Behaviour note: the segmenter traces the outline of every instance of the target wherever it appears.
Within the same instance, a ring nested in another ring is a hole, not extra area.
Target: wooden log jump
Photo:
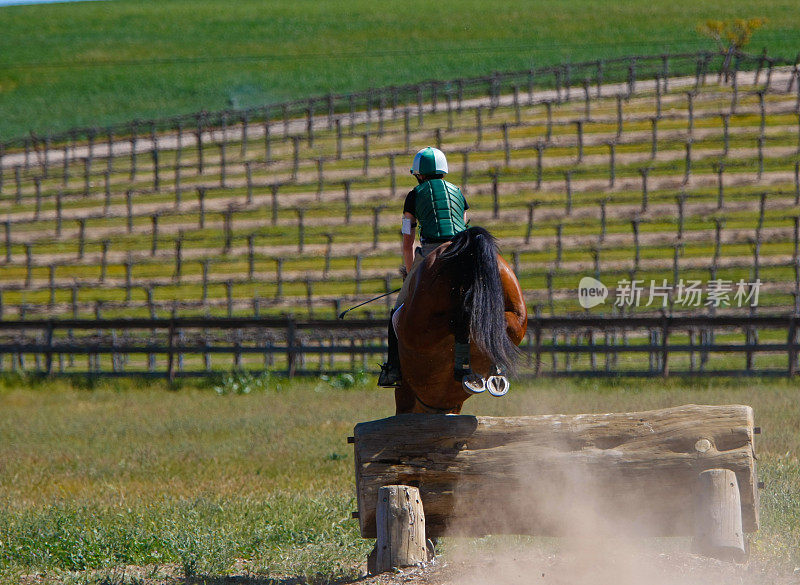
[[[383,486],[404,485],[418,487],[424,510],[426,538],[457,535],[522,534],[541,536],[563,536],[573,533],[576,523],[588,522],[587,514],[606,520],[620,533],[647,536],[695,536],[696,549],[711,555],[738,559],[744,555],[743,533],[756,532],[759,522],[752,408],[743,405],[717,406],[687,406],[633,413],[497,417],[408,414],[357,424],[354,431],[356,487],[361,537],[375,538],[380,530],[375,522],[378,493]]]

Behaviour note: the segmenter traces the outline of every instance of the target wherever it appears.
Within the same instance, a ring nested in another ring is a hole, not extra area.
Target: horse
[[[393,321],[398,338],[402,382],[395,390],[396,413],[444,413],[459,414],[466,398],[488,388],[493,395],[502,395],[508,390],[508,383],[503,374],[511,371],[527,326],[527,311],[520,285],[513,271],[500,255],[495,238],[484,228],[471,227],[453,237],[426,256],[419,267],[409,275],[408,294],[404,303],[394,314]]]

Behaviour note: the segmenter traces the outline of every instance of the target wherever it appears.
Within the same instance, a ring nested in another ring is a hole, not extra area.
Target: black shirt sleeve
[[[403,210],[404,213],[408,212],[409,213],[416,217],[416,212],[415,191],[411,190],[407,195],[405,199]]]

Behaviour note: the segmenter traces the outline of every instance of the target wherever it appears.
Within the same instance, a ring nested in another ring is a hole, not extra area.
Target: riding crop
[[[374,301],[392,294],[399,292],[402,289],[398,288],[391,291],[380,295],[368,300],[363,302],[348,309],[339,314],[338,318],[343,320],[345,314],[357,308]]]

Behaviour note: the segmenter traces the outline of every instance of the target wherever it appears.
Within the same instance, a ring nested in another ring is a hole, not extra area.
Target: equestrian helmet
[[[446,158],[443,152],[437,148],[427,147],[417,152],[413,160],[411,171],[412,174],[428,175],[443,174],[448,173],[448,167]]]

